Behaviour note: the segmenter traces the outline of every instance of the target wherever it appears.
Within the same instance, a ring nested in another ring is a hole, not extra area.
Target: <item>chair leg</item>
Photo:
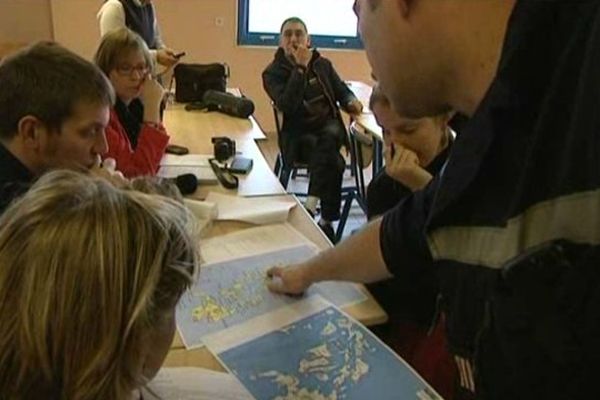
[[[357,161],[356,158],[356,154],[354,150],[355,146],[354,144],[351,144],[350,159],[350,172],[352,177],[355,177]]]
[[[356,191],[352,190],[346,193],[344,197],[344,202],[342,210],[336,232],[336,243],[340,241],[342,238],[346,223],[349,216],[349,212],[350,212],[353,200],[356,198]]]
[[[281,154],[278,154],[276,158],[275,164],[274,167],[274,173],[277,177],[280,174],[282,166]]]
[[[363,202],[366,200],[366,192],[365,183],[364,170],[360,166],[364,164],[362,154],[357,147],[357,168],[356,177],[358,196]]]
[[[282,165],[279,176],[279,181],[286,191],[289,184],[290,177],[292,170],[293,169],[283,166]]]

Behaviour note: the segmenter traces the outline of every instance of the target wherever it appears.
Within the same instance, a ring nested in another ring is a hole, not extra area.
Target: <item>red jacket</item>
[[[121,171],[125,177],[131,178],[136,176],[147,175],[155,175],[168,144],[169,138],[163,125],[156,126],[152,124],[144,123],[141,128],[136,149],[132,149],[132,147],[126,132],[119,119],[114,109],[111,109],[110,120],[106,130],[106,135],[109,149],[107,153],[103,155],[103,159],[112,158],[116,160],[117,170]]]

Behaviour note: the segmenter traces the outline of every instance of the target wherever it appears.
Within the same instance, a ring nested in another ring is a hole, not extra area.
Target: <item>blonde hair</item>
[[[9,398],[126,399],[132,391],[143,384],[142,368],[145,340],[168,311],[172,311],[180,297],[193,280],[199,260],[197,237],[191,214],[177,201],[128,189],[118,189],[102,179],[67,171],[56,171],[43,176],[24,197],[11,205],[0,219],[0,393]]]
[[[94,57],[95,64],[108,76],[112,70],[116,68],[119,60],[123,56],[132,51],[141,51],[148,67],[151,71],[153,68],[153,59],[146,44],[140,35],[127,28],[120,28],[104,35]]]

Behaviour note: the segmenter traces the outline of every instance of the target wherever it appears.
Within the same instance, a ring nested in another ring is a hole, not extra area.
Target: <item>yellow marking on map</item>
[[[211,296],[205,296],[202,300],[202,305],[199,306],[193,309],[192,314],[194,321],[200,321],[205,319],[209,322],[216,322],[221,320],[231,315],[232,315],[232,311],[226,308],[221,305]]]
[[[259,305],[264,301],[266,276],[263,271],[246,271],[228,287],[220,289],[217,296],[202,294],[195,294],[200,300],[200,305],[192,310],[192,317],[194,321],[205,321],[211,323],[218,322],[224,319],[232,316],[239,312]]]

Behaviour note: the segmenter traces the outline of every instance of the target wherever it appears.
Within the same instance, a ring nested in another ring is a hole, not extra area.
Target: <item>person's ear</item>
[[[308,33],[307,36],[307,47],[311,47],[311,37]]]
[[[34,148],[38,148],[42,139],[42,135],[46,132],[47,129],[41,121],[36,117],[31,115],[27,115],[20,119],[17,128],[17,135],[23,143],[28,147]]]

